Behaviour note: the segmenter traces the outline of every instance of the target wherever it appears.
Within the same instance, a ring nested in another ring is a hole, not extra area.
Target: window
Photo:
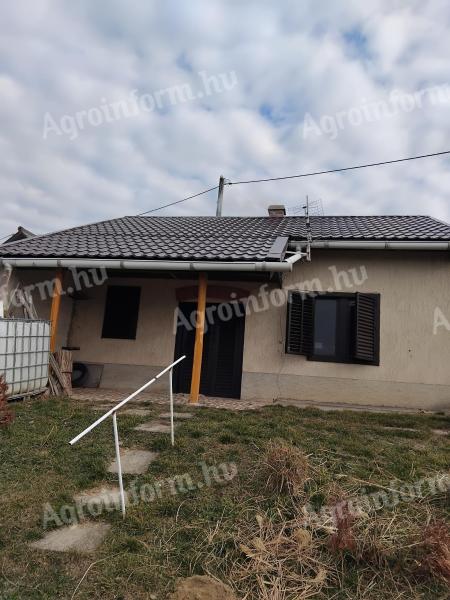
[[[136,335],[140,298],[140,288],[129,286],[108,286],[107,290],[104,316],[102,332],[102,338],[131,339],[136,339]]]
[[[379,314],[380,298],[379,294],[355,293],[357,294],[290,292],[288,299],[286,349],[286,353],[305,355],[311,360],[379,365]]]
[[[315,302],[314,319],[314,340],[313,351],[314,355],[323,356],[332,356],[336,354],[337,328],[337,315],[338,301],[334,299],[321,299]]]

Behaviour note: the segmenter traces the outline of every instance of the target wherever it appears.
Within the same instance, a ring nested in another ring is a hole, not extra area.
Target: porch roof
[[[0,247],[0,257],[5,258],[65,258],[188,261],[283,261],[288,241],[302,241],[306,239],[306,217],[158,217],[128,216],[121,218],[95,223],[5,244]],[[312,240],[351,241],[378,241],[433,242],[450,241],[450,225],[427,216],[311,216]]]

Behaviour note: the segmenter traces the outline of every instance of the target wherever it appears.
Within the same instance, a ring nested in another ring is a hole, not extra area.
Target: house
[[[182,353],[188,356],[174,374],[175,391],[190,392],[194,402],[199,394],[235,398],[277,398],[436,410],[450,407],[450,226],[428,216],[337,216],[287,217],[281,205],[264,217],[156,217],[130,216],[60,231],[0,246],[1,265],[9,265],[33,298],[40,316],[52,319],[52,347],[72,347],[75,360],[86,365],[98,385],[105,388],[136,388]]]

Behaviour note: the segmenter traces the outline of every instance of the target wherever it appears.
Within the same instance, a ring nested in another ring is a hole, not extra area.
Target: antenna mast
[[[306,221],[306,232],[307,240],[306,255],[306,259],[309,263],[311,260],[311,250],[312,236],[310,220],[309,209],[309,199],[307,194],[306,199],[306,203],[303,207],[305,211]]]

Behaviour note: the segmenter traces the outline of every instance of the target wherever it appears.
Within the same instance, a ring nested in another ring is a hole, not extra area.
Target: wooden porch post
[[[56,347],[56,337],[58,324],[60,305],[62,288],[63,272],[62,268],[57,268],[56,274],[53,293],[52,298],[51,310],[50,314],[51,328],[50,351],[53,353]]]
[[[201,372],[203,348],[203,342],[205,319],[206,300],[207,290],[207,274],[202,271],[199,276],[196,328],[192,373],[190,396],[190,403],[198,403],[199,395]]]

